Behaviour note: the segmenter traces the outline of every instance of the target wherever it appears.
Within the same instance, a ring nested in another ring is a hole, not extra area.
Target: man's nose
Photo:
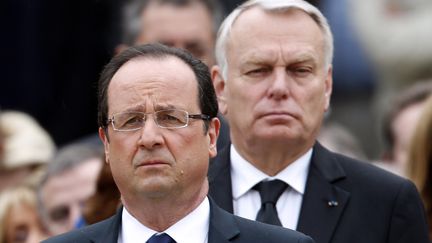
[[[270,85],[268,90],[268,94],[269,98],[278,100],[285,99],[288,97],[289,93],[289,76],[286,71],[285,68],[279,67],[281,68],[276,68],[273,70],[273,74],[270,81]]]
[[[154,119],[153,115],[147,114],[143,122],[143,125],[140,131],[141,132],[140,137],[138,141],[138,145],[146,148],[151,149],[162,144],[163,142],[163,138],[161,134],[161,129],[164,129],[159,127]]]

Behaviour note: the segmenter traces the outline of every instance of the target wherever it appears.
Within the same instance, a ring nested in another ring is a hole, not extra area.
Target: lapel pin
[[[328,201],[328,206],[331,207],[337,207],[338,206],[338,202],[333,200],[329,200],[331,201]]]

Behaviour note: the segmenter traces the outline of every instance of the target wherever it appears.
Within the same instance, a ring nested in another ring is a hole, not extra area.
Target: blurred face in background
[[[5,235],[6,243],[34,243],[42,241],[48,237],[47,231],[45,229],[42,225],[41,221],[35,207],[24,203],[17,203],[19,204],[12,205],[8,213],[5,223]]]
[[[197,1],[191,4],[184,6],[175,6],[171,4],[160,4],[152,2],[147,6],[143,12],[141,21],[142,31],[135,43],[140,44],[158,42],[170,46],[184,49],[188,51],[197,58],[201,60],[209,66],[214,65],[214,33],[213,20],[211,15],[205,6]]]
[[[47,226],[51,233],[55,235],[63,233],[74,229],[77,222],[81,217],[84,204],[96,191],[96,183],[98,175],[102,165],[102,158],[94,158],[81,163],[73,168],[50,178],[44,185],[42,189],[42,201],[45,213],[44,213]]]

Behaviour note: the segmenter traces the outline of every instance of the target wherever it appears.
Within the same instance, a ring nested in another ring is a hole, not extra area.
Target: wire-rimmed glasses
[[[167,109],[165,110],[159,110],[151,113],[137,112],[125,112],[113,114],[111,118],[108,119],[107,124],[111,123],[114,130],[117,131],[135,131],[141,129],[144,125],[148,115],[153,113],[153,118],[157,126],[162,128],[175,129],[187,127],[189,124],[189,119],[198,119],[207,121],[211,119],[211,117],[207,115],[201,114],[190,114],[186,111],[177,109]]]

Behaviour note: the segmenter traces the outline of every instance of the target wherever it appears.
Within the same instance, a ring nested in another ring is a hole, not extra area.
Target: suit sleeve
[[[315,243],[315,242],[311,237],[307,236],[299,240],[299,243]]]
[[[419,243],[430,243],[429,238],[426,216],[423,204],[419,194],[415,186],[412,182],[407,180],[401,187],[395,201],[394,208],[391,220],[388,242],[391,243],[395,242],[402,243],[410,243],[414,242]]]

